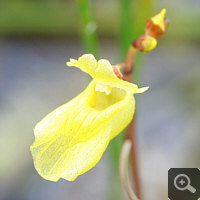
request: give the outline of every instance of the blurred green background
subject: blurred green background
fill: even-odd
[[[167,8],[167,16],[170,20],[170,25],[168,31],[159,42],[158,47],[151,53],[138,55],[135,82],[141,86],[150,85],[150,91],[137,96],[137,140],[139,156],[139,163],[142,182],[143,199],[154,200],[167,199],[167,172],[170,167],[200,167],[199,151],[200,139],[199,140],[200,127],[199,123],[200,115],[200,59],[199,55],[200,39],[200,2],[196,0],[177,0],[171,1],[143,0],[91,0],[91,7],[80,6],[85,1],[41,0],[34,1],[28,0],[0,0],[0,6],[0,200],[49,200],[62,199],[73,200],[92,199],[99,200],[126,199],[120,185],[116,164],[118,159],[116,157],[120,140],[120,135],[115,139],[99,163],[89,172],[81,176],[74,182],[69,182],[61,180],[57,183],[50,182],[41,178],[34,169],[29,147],[34,138],[32,129],[37,122],[49,112],[74,97],[84,89],[90,80],[89,76],[74,68],[68,69],[64,63],[70,58],[76,58],[85,53],[94,52],[98,58],[106,58],[113,64],[122,62],[126,53],[129,43],[144,32],[145,21],[163,8]]]

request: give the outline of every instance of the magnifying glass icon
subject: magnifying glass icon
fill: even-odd
[[[192,193],[195,193],[196,191],[196,189],[192,186],[191,185],[191,181],[189,177],[185,174],[180,174],[176,176],[174,180],[174,185],[177,189],[182,191],[187,190],[188,190]]]

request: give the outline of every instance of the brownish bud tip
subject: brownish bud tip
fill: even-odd
[[[168,24],[168,21],[165,20],[166,9],[162,9],[159,13],[149,19],[146,23],[146,34],[147,34],[153,37],[158,38],[162,36],[165,32]]]
[[[161,37],[164,33],[164,32],[159,26],[154,24],[150,18],[146,23],[146,28],[145,26],[146,30],[146,34],[151,36],[157,38]],[[166,26],[169,24],[164,25]]]
[[[143,36],[140,36],[137,40],[133,41],[132,46],[140,51],[143,51],[142,42],[145,38],[145,35],[141,35]]]

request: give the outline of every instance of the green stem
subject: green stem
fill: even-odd
[[[96,57],[98,54],[98,47],[97,36],[96,29],[97,31],[97,26],[95,22],[92,17],[91,7],[90,2],[89,0],[78,0],[78,4],[80,12],[81,22],[82,23],[81,38],[83,42],[85,48],[87,52],[87,53],[91,53],[95,55]]]
[[[132,23],[133,23],[132,18],[132,13],[131,0],[120,0],[120,35],[120,52],[122,56],[123,61],[124,60],[127,53],[128,48],[130,45],[133,39],[133,31],[131,27]]]

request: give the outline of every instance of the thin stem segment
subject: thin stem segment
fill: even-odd
[[[131,164],[132,178],[134,185],[134,187],[132,187],[135,192],[136,195],[140,200],[141,198],[140,179],[139,176],[138,167],[138,163],[136,147],[136,142],[135,123],[135,115],[132,121],[129,125],[127,129],[126,139],[130,141],[131,143],[130,154]],[[134,45],[131,45],[128,51],[127,56],[125,61],[126,62],[119,65],[122,70],[123,70],[124,74],[124,76],[123,76],[126,81],[132,82],[133,73],[134,69],[134,65],[135,59],[137,53],[137,49],[132,46]],[[126,188],[125,191],[127,191]]]

